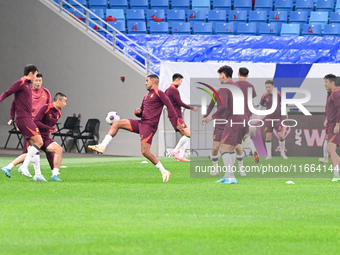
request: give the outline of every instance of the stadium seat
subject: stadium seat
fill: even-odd
[[[280,10],[292,11],[294,6],[293,4],[293,0],[275,0],[275,10],[282,11]]]
[[[252,8],[252,0],[234,0],[234,10],[243,10],[250,11]]]
[[[106,16],[105,20],[108,21],[114,22],[117,21],[124,21],[125,23],[125,19],[124,10],[122,9],[107,9],[106,12]]]
[[[303,27],[301,35],[306,36],[321,36],[321,34],[322,28],[320,24],[304,24]]]
[[[228,21],[231,22],[247,22],[247,11],[245,10],[233,10],[229,12],[229,14]]]
[[[227,34],[231,35],[235,34],[235,28],[237,24],[235,23],[228,23],[216,22],[214,25],[214,34]]]
[[[188,20],[190,23],[191,27],[193,27],[193,22],[195,21],[206,22],[206,15],[204,10],[189,10],[188,13]]]
[[[261,11],[250,11],[249,14],[249,23],[252,22],[262,22],[267,23],[267,11],[263,10]]]
[[[273,0],[262,0],[258,1],[255,1],[254,10],[261,11],[268,11],[268,12],[273,10]]]
[[[195,21],[193,25],[193,34],[202,35],[211,35],[212,33],[212,23],[201,22]]]
[[[340,12],[332,12],[330,15],[329,23],[340,23]]]
[[[185,22],[181,22],[175,21],[173,22],[172,23],[172,34],[189,34],[191,33],[190,24],[191,23]]]
[[[99,18],[101,19],[105,19],[104,10],[102,9],[88,9],[94,14],[89,13],[89,18],[93,20],[98,20]]]
[[[143,33],[141,34],[145,34],[147,33],[146,24],[144,21],[128,21],[127,24],[127,29],[129,34],[133,33],[134,34],[139,33],[137,34]]]
[[[311,15],[309,20],[309,24],[321,24],[323,29],[323,26],[328,23],[328,12],[311,12]]]
[[[162,9],[164,10],[169,9],[169,0],[151,0],[150,3],[151,10],[152,9]]]
[[[149,9],[148,8],[146,17],[147,19],[147,28],[149,28],[151,23],[158,22],[165,22],[165,11],[162,9]]]
[[[150,34],[169,34],[169,31],[168,22],[152,22],[150,25]]]
[[[271,11],[269,15],[269,20],[270,24],[271,22],[286,23],[288,22],[288,15],[287,11]]]
[[[212,4],[213,8],[213,10],[223,10],[230,11],[231,9],[231,0],[213,0]]]
[[[125,10],[128,9],[128,1],[126,0],[110,0],[109,5],[111,10],[112,9],[121,9]]]
[[[88,8],[87,1],[85,0],[75,0],[79,3],[74,2],[76,1],[71,0],[67,1],[73,6],[77,6],[81,7],[83,6],[87,8]]]
[[[102,29],[106,27],[105,26],[103,22],[99,20],[95,20],[92,22],[93,21],[89,21],[89,26],[94,30],[98,32],[103,32],[104,30]]]
[[[306,24],[308,20],[308,15],[307,11],[293,11],[290,13],[289,22],[290,23]]]
[[[334,24],[327,24],[324,26],[323,35],[326,36],[340,36],[340,24],[336,24],[338,23]]]
[[[107,0],[89,0],[88,2],[89,4],[89,8],[94,9],[103,9],[104,11],[105,12],[108,7],[108,5]]]
[[[295,12],[296,11],[306,11],[308,12],[308,16],[310,16],[310,12],[314,10],[314,0],[296,0]]]
[[[190,8],[190,0],[172,0],[171,5],[172,9],[174,9],[189,10]]]
[[[240,22],[237,26],[237,34],[244,35],[257,35],[257,23],[253,22],[254,23],[249,23]]]
[[[337,1],[335,7],[335,12],[340,12],[340,1],[338,0]]]
[[[172,26],[172,22],[176,21],[181,22],[186,22],[185,11],[186,10],[182,10],[176,9],[174,10],[168,10],[167,15],[167,21],[169,24],[169,26],[170,30]]]
[[[260,23],[259,26],[259,35],[273,35],[277,36],[280,35],[280,30],[281,24],[279,23]]]
[[[210,10],[208,16],[208,22],[217,22],[215,21],[226,22],[227,20],[227,11],[225,10]]]
[[[146,9],[144,10],[149,9],[149,5],[148,0],[130,0],[130,9]]]
[[[81,152],[84,147],[85,152],[88,152],[87,145],[89,144],[87,144],[89,140],[93,140],[97,144],[99,140],[99,131],[100,121],[97,119],[89,119],[86,124],[84,130],[79,134],[73,134],[72,139],[73,137],[73,143],[69,151],[71,152],[72,149],[75,144],[78,153],[82,153]],[[79,148],[77,143],[77,139],[82,141],[82,145],[79,150]]]
[[[317,0],[315,7],[315,10],[321,12],[319,11],[323,12],[321,11],[329,12],[329,13],[334,11],[334,0]]]
[[[299,36],[300,34],[300,24],[282,24],[280,35],[283,36]]]
[[[84,22],[85,20],[85,10],[82,8],[79,7],[74,9],[70,8],[69,11],[71,14],[71,15],[76,17],[80,20]]]
[[[206,10],[210,10],[210,0],[192,0],[192,9],[195,10],[199,10],[203,9]]]
[[[110,21],[106,23],[108,23],[108,25],[110,25],[115,28],[122,33],[126,33],[126,30],[125,21],[121,21],[111,22]],[[107,30],[110,32],[114,31],[112,30],[114,29],[109,26],[107,26]]]
[[[144,10],[142,9],[130,9],[126,10],[126,17],[127,21],[145,21],[145,17]]]

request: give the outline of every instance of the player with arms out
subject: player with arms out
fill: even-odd
[[[106,147],[117,133],[119,129],[124,129],[139,134],[141,141],[141,153],[156,166],[162,174],[163,182],[168,182],[170,177],[171,173],[165,169],[161,162],[157,158],[150,150],[153,137],[158,128],[159,121],[164,105],[168,108],[168,116],[172,125],[176,129],[182,130],[182,126],[178,121],[177,115],[169,99],[164,92],[158,89],[159,77],[155,73],[147,76],[145,85],[147,90],[150,91],[144,97],[141,107],[135,110],[135,114],[137,117],[141,117],[141,120],[131,119],[120,120],[113,123],[108,133],[100,144],[92,146],[88,146],[89,149],[100,153],[104,153]]]
[[[272,113],[266,116],[265,126],[264,131],[266,134],[266,145],[267,155],[266,159],[272,159],[272,143],[273,125],[277,133],[279,138],[280,154],[283,159],[289,159],[285,154],[285,142],[284,138],[283,127],[281,124],[282,119],[281,114],[281,93],[277,91],[278,95],[277,96],[277,105],[276,110]],[[272,80],[267,80],[265,83],[265,87],[267,92],[263,94],[260,103],[260,109],[266,107],[267,110],[271,108],[273,103],[273,94],[274,84]]]
[[[14,93],[15,106],[16,120],[17,126],[20,131],[23,135],[26,140],[32,145],[28,150],[27,155],[22,165],[19,169],[19,172],[28,177],[32,177],[28,170],[29,162],[33,160],[34,155],[38,152],[43,144],[42,138],[40,134],[39,130],[35,124],[32,119],[32,91],[30,87],[30,83],[34,81],[38,72],[37,66],[31,64],[25,66],[24,71],[24,76],[19,80],[13,83],[11,87],[3,93],[0,97],[0,103],[5,99]],[[7,177],[11,177],[9,170],[2,168],[2,170],[6,175]],[[43,179],[42,175],[36,174],[35,180]]]
[[[339,174],[339,170],[340,160],[339,156],[336,151],[336,147],[340,145],[340,132],[339,134],[340,128],[340,87],[336,87],[336,81],[337,77],[333,74],[329,74],[324,77],[324,85],[327,91],[328,95],[328,99],[326,105],[326,109],[327,127],[326,127],[328,139],[327,149],[332,161],[333,169],[334,169],[332,182],[340,181]]]
[[[165,91],[165,93],[169,98],[177,114],[179,121],[182,126],[182,131],[176,129],[176,132],[180,132],[182,136],[178,143],[174,149],[171,154],[179,161],[191,161],[184,157],[185,150],[190,140],[190,131],[188,127],[186,125],[182,117],[182,113],[181,108],[182,107],[196,111],[199,109],[196,107],[192,107],[182,102],[178,88],[180,87],[182,83],[183,77],[180,73],[175,73],[172,78],[173,81],[169,88]]]

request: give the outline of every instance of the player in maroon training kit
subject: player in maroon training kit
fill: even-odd
[[[266,147],[268,155],[266,159],[272,159],[272,136],[274,127],[277,132],[279,138],[280,154],[283,159],[287,159],[287,156],[285,154],[285,144],[283,128],[281,124],[282,119],[281,114],[281,94],[278,90],[277,101],[277,105],[276,110],[272,113],[266,116],[265,126],[264,131],[266,134]],[[274,84],[272,80],[267,80],[265,83],[266,90],[267,92],[263,94],[260,103],[260,108],[266,107],[267,110],[271,108],[273,103],[273,92]]]
[[[337,148],[340,144],[340,132],[339,134],[340,128],[340,87],[336,87],[336,82],[337,78],[334,74],[329,74],[324,77],[324,84],[328,94],[328,99],[326,103],[326,112],[327,124],[326,128],[328,139],[327,149],[332,161],[333,169],[334,169],[332,182],[333,181],[335,182],[340,181],[339,174],[340,158],[336,151]]]
[[[181,108],[182,107],[196,111],[199,109],[196,107],[192,107],[182,102],[179,92],[178,88],[182,83],[183,77],[181,74],[178,73],[174,74],[172,78],[173,82],[170,86],[165,92],[165,93],[169,98],[171,102],[173,105],[178,117],[183,129],[183,131],[179,131],[177,128],[176,131],[181,133],[182,137],[174,149],[171,154],[179,161],[191,161],[184,157],[184,153],[190,139],[190,131],[188,127],[186,125],[182,117],[182,113]]]
[[[27,65],[24,69],[24,77],[17,81],[13,83],[11,87],[3,93],[0,97],[0,103],[10,95],[15,94],[14,98],[16,107],[16,120],[17,126],[23,135],[26,140],[28,140],[31,146],[27,153],[27,155],[22,165],[19,169],[19,172],[28,177],[32,177],[28,170],[29,163],[33,158],[35,154],[39,151],[41,146],[43,145],[43,141],[41,136],[39,130],[35,124],[32,119],[32,92],[30,87],[30,83],[34,81],[38,72],[37,66],[32,65]],[[2,167],[2,171],[6,174],[7,177],[11,177],[10,172],[3,168]],[[44,179],[42,175],[35,175],[34,180],[40,180]]]
[[[164,92],[158,89],[159,77],[155,73],[147,76],[145,85],[149,93],[145,95],[141,107],[135,110],[135,114],[137,117],[141,117],[141,120],[129,119],[121,120],[113,123],[108,133],[100,144],[92,146],[88,146],[89,149],[100,153],[104,153],[106,147],[117,133],[119,129],[123,129],[140,134],[141,144],[141,153],[147,158],[160,170],[164,182],[168,182],[171,173],[165,169],[161,163],[153,153],[151,153],[150,149],[153,137],[157,130],[159,121],[164,105],[166,105],[168,112],[168,116],[172,125],[176,129],[183,130],[176,113],[169,99]]]

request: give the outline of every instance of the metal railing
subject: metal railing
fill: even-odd
[[[94,13],[81,4],[75,0],[72,1],[85,10],[85,14],[80,11],[75,7],[69,3],[65,0],[59,0],[59,4],[52,0],[44,0],[52,3],[59,8],[59,11],[67,13],[77,21],[81,23],[85,26],[85,31],[90,31],[94,33],[102,39],[111,45],[114,52],[119,52],[126,57],[141,67],[145,70],[147,75],[151,73],[159,73],[162,60],[152,54],[122,33],[114,27],[109,24]],[[92,24],[99,29],[105,33],[112,36],[112,41],[106,37],[90,26]],[[105,25],[113,30],[112,32],[108,31],[105,27]],[[96,20],[90,19],[90,14],[96,18]],[[62,6],[67,5],[70,9],[68,10]],[[81,16],[84,20],[79,19]],[[120,45],[125,46],[120,48]],[[129,46],[133,44],[133,47]],[[104,24],[102,27],[101,23]]]

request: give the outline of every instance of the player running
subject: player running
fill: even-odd
[[[196,107],[192,107],[182,102],[178,88],[180,87],[182,83],[183,77],[180,73],[175,73],[172,78],[173,81],[169,88],[165,91],[165,93],[169,98],[177,114],[178,119],[182,126],[182,131],[176,129],[176,132],[180,132],[182,136],[178,143],[174,149],[171,154],[179,161],[191,161],[184,157],[185,150],[190,140],[190,131],[188,127],[186,125],[182,117],[182,113],[181,108],[182,107],[196,111],[199,109]]]
[[[141,107],[135,110],[135,114],[137,117],[141,117],[141,120],[129,119],[121,120],[113,123],[108,133],[100,144],[92,146],[88,146],[89,149],[100,153],[104,153],[106,147],[117,133],[119,129],[123,129],[140,134],[141,144],[141,153],[156,166],[162,174],[163,182],[168,182],[170,177],[171,173],[165,169],[161,162],[157,158],[150,150],[153,137],[157,130],[163,107],[166,105],[168,112],[168,116],[172,125],[176,129],[183,130],[182,126],[178,119],[177,115],[169,99],[164,92],[158,89],[159,77],[155,73],[147,76],[145,85],[149,93],[144,96]]]
[[[335,182],[340,181],[339,174],[339,170],[340,160],[339,156],[336,151],[336,147],[340,145],[340,133],[339,135],[340,127],[340,87],[336,87],[336,81],[337,77],[333,74],[329,74],[324,77],[324,84],[328,94],[328,99],[326,105],[326,109],[327,127],[326,127],[328,139],[327,149],[329,154],[331,158],[334,171],[332,181]]]
[[[266,116],[265,126],[264,131],[266,134],[266,145],[267,155],[266,159],[272,159],[272,143],[273,125],[277,133],[279,138],[280,154],[283,159],[289,159],[285,154],[285,142],[284,138],[283,127],[281,124],[282,119],[281,114],[281,93],[277,90],[277,103],[276,110],[272,113]],[[265,87],[267,92],[263,94],[260,103],[260,109],[266,107],[267,110],[271,108],[273,103],[273,94],[274,84],[272,80],[267,80],[265,83]]]
[[[37,66],[31,64],[25,66],[24,71],[24,76],[19,80],[13,83],[11,87],[3,93],[0,97],[0,103],[10,95],[14,94],[16,118],[17,127],[23,135],[26,140],[32,145],[28,150],[27,155],[22,165],[19,169],[19,172],[28,177],[32,177],[28,170],[29,162],[33,160],[34,155],[38,152],[43,144],[42,138],[40,134],[39,130],[35,124],[32,119],[32,91],[30,87],[30,83],[34,81],[38,72]],[[11,177],[10,172],[5,169],[1,169],[6,175],[9,179]],[[35,180],[39,179],[38,175]]]

